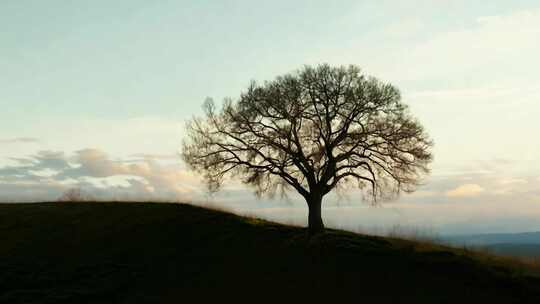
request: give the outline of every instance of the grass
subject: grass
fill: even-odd
[[[294,300],[375,300],[382,303],[540,303],[540,276],[537,267],[511,259],[461,248],[454,248],[424,241],[413,241],[392,237],[378,237],[333,230],[309,239],[304,228],[277,224],[254,218],[237,216],[229,213],[181,204],[123,203],[44,203],[40,204],[0,204],[0,303],[178,303],[195,301],[232,299],[238,302],[290,302]]]

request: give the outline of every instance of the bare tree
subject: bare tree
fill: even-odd
[[[81,202],[92,201],[95,199],[90,195],[88,194],[83,192],[80,188],[71,188],[67,190],[56,200],[59,202]]]
[[[274,80],[260,85],[253,82],[236,102],[226,99],[222,108],[218,112],[210,98],[204,102],[205,118],[193,118],[187,125],[187,137],[183,144],[182,156],[185,161],[192,169],[204,175],[210,190],[218,190],[225,176],[229,174],[240,177],[244,183],[254,186],[258,195],[267,194],[273,195],[278,190],[284,192],[292,188],[305,198],[309,209],[308,224],[310,233],[314,234],[324,230],[321,212],[323,197],[335,188],[348,189],[350,185],[359,187],[372,202],[396,197],[402,191],[409,192],[414,191],[424,174],[429,172],[428,166],[432,159],[430,151],[432,142],[418,121],[410,115],[406,105],[402,103],[398,89],[375,78],[363,75],[357,66],[332,67],[327,64],[314,67],[307,66],[297,72],[278,77]]]

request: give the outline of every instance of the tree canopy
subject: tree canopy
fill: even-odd
[[[202,174],[211,190],[218,190],[225,176],[229,174],[254,187],[257,194],[273,194],[277,191],[294,190],[304,197],[309,207],[309,226],[311,232],[320,232],[323,228],[320,209],[323,197],[334,189],[356,187],[362,190],[371,201],[394,198],[402,192],[414,191],[424,175],[429,172],[428,166],[432,159],[431,148],[432,142],[422,126],[410,113],[407,106],[402,102],[399,90],[392,85],[363,74],[357,66],[333,67],[325,64],[314,67],[307,66],[293,73],[284,75],[262,84],[252,82],[237,100],[226,99],[219,111],[209,98],[204,104],[205,116],[192,119],[187,125],[187,137],[184,142],[182,153],[185,162],[194,170]]]

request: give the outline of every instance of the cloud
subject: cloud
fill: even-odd
[[[179,158],[179,155],[175,154],[155,154],[139,153],[135,153],[137,154],[132,154],[131,157],[138,159],[164,160],[174,160]]]
[[[70,153],[48,150],[40,151],[24,157],[12,158],[16,165],[0,167],[0,201],[45,201],[56,200],[62,193],[71,188],[79,188],[93,197],[104,200],[112,199],[138,201],[143,200],[153,201],[160,200],[198,202],[210,200],[243,213],[264,214],[257,211],[260,207],[279,208],[300,208],[299,214],[303,214],[305,206],[301,199],[288,202],[280,199],[274,200],[255,200],[249,188],[235,184],[213,197],[208,197],[198,177],[185,170],[178,155],[146,154],[134,154],[121,158],[113,157],[102,150],[87,148]],[[474,161],[454,164],[452,172],[434,171],[432,175],[418,191],[410,195],[404,195],[396,202],[382,204],[396,212],[407,214],[412,218],[418,218],[413,212],[403,211],[409,206],[415,206],[416,214],[421,210],[432,210],[421,219],[438,216],[442,217],[455,207],[455,214],[465,214],[493,206],[509,206],[508,202],[519,202],[530,205],[539,202],[538,175],[526,175],[510,171],[515,166],[515,160],[495,158],[491,160]],[[338,201],[335,195],[327,196],[325,207],[345,208],[349,206],[361,206],[361,196],[350,190],[350,200]],[[304,217],[297,217],[284,211],[276,213],[271,219],[303,223]],[[350,220],[350,227],[356,227],[355,218],[345,219],[344,211],[333,211],[335,215],[332,221],[337,224]],[[376,217],[382,222],[403,221],[388,211]],[[512,210],[512,214],[519,216],[520,210]],[[474,210],[465,209],[468,205],[476,206]],[[379,214],[370,209],[369,214]],[[357,213],[360,218],[368,216]],[[376,220],[365,222],[375,224]],[[459,216],[455,215],[455,221],[459,220]]]
[[[248,214],[292,224],[305,225],[307,210],[303,201],[293,196],[292,201],[263,199],[257,201],[245,186],[226,190],[214,197],[205,197],[204,188],[197,177],[182,169],[180,161],[168,156],[163,158],[159,155],[131,156],[127,158],[114,158],[100,149],[83,149],[70,153],[51,151],[41,151],[28,156],[14,159],[17,165],[0,167],[0,202],[53,201],[68,189],[79,188],[89,196],[104,200],[113,199],[135,201],[161,201],[204,202],[243,214]],[[506,172],[511,161],[494,160],[490,162],[486,161],[464,164],[451,174],[436,174],[429,179],[424,186],[411,195],[404,195],[396,202],[383,204],[376,208],[371,208],[361,202],[356,192],[350,191],[350,202],[336,202],[335,194],[328,196],[325,202],[323,215],[328,226],[366,232],[382,231],[397,225],[414,229],[436,229],[441,232],[500,231],[507,229],[518,231],[540,228],[536,220],[540,212],[540,192],[538,188],[539,176],[512,175]]]
[[[443,87],[466,88],[473,86],[496,84],[506,87],[527,87],[538,83],[536,75],[540,62],[535,59],[540,47],[540,9],[506,11],[497,16],[473,15],[472,9],[468,14],[451,22],[443,20],[437,21],[433,19],[435,14],[441,11],[441,3],[437,3],[433,8],[423,3],[412,13],[423,10],[425,12],[411,18],[411,14],[396,16],[394,22],[387,22],[371,31],[367,30],[353,39],[345,40],[337,46],[329,45],[317,49],[308,61],[315,62],[328,62],[342,64],[358,62],[359,58],[370,58],[361,65],[367,70],[384,79],[415,90],[423,88],[439,88]],[[358,18],[358,9],[351,12],[351,19],[363,20]],[[452,5],[448,5],[443,11],[452,11]],[[375,45],[378,47],[366,48],[365,45]],[[410,3],[403,6],[410,7]]]
[[[468,202],[474,202],[480,205],[488,203],[497,203],[504,204],[510,201],[518,201],[530,203],[538,202],[538,180],[538,173],[520,170],[515,160],[495,158],[491,160],[477,160],[465,162],[455,162],[452,167],[445,170],[437,169],[426,179],[421,187],[414,193],[403,195],[397,203],[416,203],[455,204],[459,202],[459,198],[466,198]]]
[[[429,198],[434,197],[438,195],[438,193],[434,191],[420,190],[419,190],[410,194],[410,197],[419,198]]]
[[[7,144],[26,143],[38,143],[39,141],[38,139],[30,137],[15,137],[17,138],[5,139],[0,139],[0,144]]]
[[[141,159],[113,159],[106,153],[98,149],[82,149],[69,155],[63,152],[53,151],[42,151],[24,158],[12,158],[18,165],[0,167],[0,185],[2,185],[0,193],[0,201],[35,201],[54,200],[65,190],[75,187],[85,188],[86,192],[91,194],[95,197],[103,199],[124,199],[147,200],[152,199],[189,200],[201,190],[199,179],[188,172],[182,170],[179,164],[172,162],[172,158],[167,158],[168,163],[162,159],[148,155]]]
[[[499,179],[499,184],[504,186],[505,185],[525,184],[529,183],[527,182],[529,181],[523,178],[504,178],[500,180]]]
[[[446,77],[450,74],[457,75],[467,73],[467,79],[481,75],[485,77],[485,72],[493,72],[492,77],[499,77],[504,80],[509,76],[515,81],[516,73],[509,74],[499,72],[503,70],[516,72],[521,71],[527,73],[518,79],[527,79],[532,73],[531,66],[527,64],[521,64],[524,58],[533,58],[540,46],[540,42],[537,38],[540,34],[540,10],[533,11],[520,11],[501,16],[478,17],[475,24],[471,27],[438,35],[432,39],[417,45],[406,56],[414,62],[422,62],[424,67],[415,71],[411,71],[409,75],[414,78],[419,77],[433,78],[437,76]],[[537,67],[537,62],[531,64]]]
[[[63,152],[47,151],[40,151],[32,157],[35,162],[34,167],[37,169],[46,169],[57,170],[61,171],[69,168],[70,166]]]
[[[471,197],[476,196],[480,194],[486,190],[480,186],[476,184],[464,184],[446,192],[447,197]]]

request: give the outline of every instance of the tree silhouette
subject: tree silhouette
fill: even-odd
[[[348,189],[351,185],[360,188],[372,202],[396,197],[401,191],[410,192],[415,190],[424,174],[429,172],[428,165],[432,159],[430,151],[432,142],[418,121],[410,115],[406,105],[402,103],[398,89],[373,77],[363,75],[357,66],[333,67],[325,64],[314,67],[306,66],[297,72],[278,77],[261,85],[253,82],[235,103],[227,98],[219,112],[210,98],[204,102],[205,117],[192,119],[187,125],[187,138],[183,141],[182,157],[193,170],[204,175],[210,190],[217,191],[227,173],[240,177],[244,183],[254,186],[258,195],[269,194],[293,189],[305,198],[309,209],[308,224],[310,233],[314,234],[324,230],[321,212],[323,197],[335,188]]]
[[[80,188],[71,188],[67,190],[56,200],[59,202],[79,202],[94,201],[96,200],[92,196],[87,193],[83,192]]]

